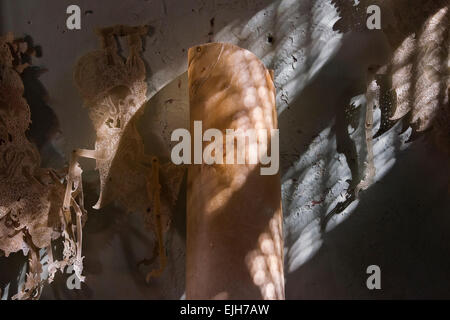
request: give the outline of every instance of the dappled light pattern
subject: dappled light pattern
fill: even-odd
[[[372,2],[362,1],[356,5],[344,1],[334,0],[341,18],[333,27],[343,32],[363,32],[365,28],[365,21],[367,17],[366,9],[368,5],[377,4],[383,9],[383,31],[392,46],[398,46],[394,51],[390,63],[381,67],[374,67],[368,72],[373,74],[375,82],[369,82],[367,100],[366,127],[372,116],[373,106],[381,107],[380,103],[387,103],[388,108],[382,108],[382,112],[390,112],[390,120],[384,119],[376,136],[380,135],[393,126],[386,122],[398,120],[408,115],[408,119],[415,133],[431,129],[439,113],[445,122],[448,114],[448,59],[448,4],[443,7],[444,1],[424,1],[421,5],[429,16],[410,12],[410,2],[398,1],[394,4],[383,1]],[[366,170],[366,177],[355,190],[356,197],[360,189],[367,189],[371,184],[367,178],[367,172],[372,179],[375,175],[375,169],[373,165],[372,138],[372,129],[367,127],[366,138],[367,160],[365,164]],[[381,100],[380,86],[385,86],[391,84],[393,94],[391,98],[384,96],[385,100]],[[449,125],[439,125],[434,126],[440,137]],[[376,104],[369,97],[371,91],[378,96]],[[386,74],[391,81],[386,82]],[[389,86],[383,90],[389,90]]]
[[[282,224],[279,217],[275,217],[270,220],[268,230],[260,235],[258,239],[258,248],[247,254],[246,258],[246,262],[253,280],[253,283],[259,287],[263,298],[273,300],[284,296],[283,259],[280,260],[280,256],[283,251],[283,243]]]
[[[277,111],[279,115],[287,109],[302,91],[340,47],[342,35],[332,30],[331,26],[339,18],[335,9],[329,0],[309,1],[287,0],[279,0],[277,1],[268,1],[267,5],[245,21],[239,20],[233,21],[225,26],[214,36],[216,41],[233,43],[252,52],[259,57],[268,68],[274,70],[274,83],[277,89]]]
[[[341,30],[360,30],[359,26],[366,17],[364,9],[370,4],[379,4],[383,11],[382,29],[393,50],[392,60],[377,71],[379,75],[387,74],[391,79],[392,90],[395,94],[389,111],[391,120],[398,120],[405,117],[415,132],[422,132],[432,129],[434,136],[444,138],[449,125],[444,123],[448,116],[448,105],[449,69],[448,65],[450,40],[448,32],[449,18],[449,2],[444,0],[430,1],[397,1],[393,2],[379,1],[363,1],[357,6],[351,6],[343,1],[334,0],[344,17],[335,26]],[[441,143],[442,149],[446,149],[445,143]],[[411,9],[417,6],[417,10]]]
[[[409,146],[408,140],[414,138],[417,132],[429,129],[440,139],[442,148],[449,145],[448,131],[448,3],[444,1],[357,1],[325,1],[324,11],[331,2],[339,16],[323,29],[324,33],[332,34],[330,28],[343,34],[342,40],[352,39],[327,58],[330,64],[324,63],[316,75],[326,86],[305,76],[305,70],[297,69],[306,86],[297,84],[289,97],[288,109],[282,110],[280,119],[282,142],[283,203],[286,231],[286,270],[293,274],[315,255],[322,245],[324,232],[330,231],[349,217],[358,205],[357,194],[385,176],[396,162],[396,154]],[[359,50],[352,45],[362,37],[375,39],[380,36],[386,38],[393,55],[384,57],[381,47],[375,50],[381,59],[375,59],[368,53],[355,54],[355,64],[344,63],[344,59],[349,59],[349,52]],[[382,14],[382,31],[368,31],[366,25],[367,16],[366,9],[371,4],[380,5]],[[359,61],[361,54],[366,64],[358,76]],[[318,96],[324,89],[331,94],[330,98]],[[297,127],[298,132],[291,130],[283,135],[283,128]],[[335,69],[339,69],[340,78],[334,76]],[[370,111],[370,105],[373,110],[372,116],[364,110]],[[398,120],[402,120],[407,125],[402,127]],[[296,101],[296,95],[304,100]],[[321,15],[315,12],[309,16]],[[350,107],[346,107],[351,97]],[[328,109],[320,107],[328,104]],[[303,122],[302,117],[310,117]],[[351,78],[346,74],[357,75]]]
[[[29,127],[31,117],[29,105],[24,98],[24,88],[20,75],[30,64],[34,49],[21,39],[14,39],[12,33],[0,38],[0,209],[0,254],[7,256],[20,251],[29,256],[26,279],[13,299],[39,299],[44,285],[52,282],[57,270],[63,271],[68,266],[72,266],[80,281],[84,281],[82,274],[83,267],[82,246],[82,227],[86,218],[83,200],[80,168],[76,166],[72,169],[78,176],[71,185],[64,177],[66,172],[40,168],[40,155],[35,145],[28,140],[26,133]],[[64,245],[61,261],[53,259],[53,240],[59,240]],[[49,258],[45,267],[40,263],[41,248]],[[67,203],[63,202],[67,182]],[[22,63],[26,59],[30,62]]]
[[[394,186],[405,181],[393,181],[401,176],[391,169],[416,177],[416,171],[405,169],[412,164],[401,160],[407,147],[409,156],[418,150],[410,147],[414,139],[433,136],[443,151],[449,149],[450,120],[448,62],[448,0],[304,0],[261,0],[255,1],[202,1],[186,8],[173,1],[165,2],[170,15],[152,20],[158,33],[151,41],[151,50],[146,50],[145,57],[149,67],[147,95],[152,96],[177,75],[186,70],[186,49],[209,40],[234,43],[255,53],[267,67],[275,70],[276,101],[281,131],[281,165],[288,297],[299,297],[294,290],[305,290],[305,297],[313,296],[311,287],[302,287],[302,279],[313,278],[307,268],[322,267],[317,262],[331,254],[332,260],[323,264],[351,264],[351,258],[341,256],[341,243],[335,244],[333,234],[342,233],[351,234],[350,248],[359,248],[354,234],[388,226],[376,219],[386,219],[382,212],[376,213],[372,228],[369,222],[348,230],[346,221],[367,221],[367,200],[375,208],[380,208],[378,195],[386,202],[392,194],[402,198],[404,194],[386,185],[388,191],[380,190],[385,178]],[[169,94],[155,103],[145,104],[140,108],[129,108],[134,115],[123,122],[116,111],[129,104],[130,87],[121,85],[111,91],[111,101],[105,101],[106,110],[111,110],[100,133],[111,149],[111,157],[118,160],[107,160],[95,151],[79,153],[96,159],[106,165],[103,204],[113,201],[122,189],[116,182],[136,179],[129,167],[121,174],[120,169],[127,160],[119,156],[135,141],[120,137],[135,136],[134,118],[140,117],[138,109],[177,105]],[[203,184],[204,188],[212,187],[214,198],[207,204],[213,218],[220,218],[221,200],[233,201],[236,190],[247,187],[256,168],[227,182],[227,189],[217,191],[207,178]],[[367,67],[375,61],[381,66],[375,74],[377,97],[373,112],[373,131],[366,127],[368,82],[366,75]],[[376,171],[372,186],[355,201],[351,197],[368,170],[369,145],[365,143],[373,135],[373,161]],[[141,204],[148,202],[145,174],[140,174],[137,188],[118,199]],[[382,31],[368,31],[366,27],[366,7],[373,4],[381,6]],[[431,203],[421,199],[414,201],[399,200],[388,204],[400,203],[404,207],[419,212],[413,205]],[[306,284],[316,283],[321,290],[326,290],[332,281],[317,273],[320,283],[310,279]],[[151,145],[155,140],[150,139],[144,153],[158,156],[164,169],[164,161]],[[391,58],[383,58],[382,38],[386,38],[392,53]],[[251,278],[253,284],[265,283],[260,279],[270,279],[267,271]],[[129,234],[136,237],[136,231],[121,223],[126,228],[120,236],[124,242]],[[65,133],[84,139],[83,132],[75,132],[73,123]],[[246,104],[253,105],[256,88],[250,88]],[[54,97],[71,107],[75,103],[61,99],[68,90],[60,90],[63,94]],[[263,254],[255,240],[255,246],[247,250],[258,256]],[[153,130],[169,130],[165,122],[157,123]],[[243,115],[240,124],[251,127],[252,121]],[[229,298],[230,294],[223,289],[214,297]],[[215,18],[215,27],[209,35],[209,26],[211,18]],[[404,216],[400,228],[415,217]],[[264,118],[262,111],[255,111],[255,118]],[[167,193],[162,177],[162,199]],[[387,251],[394,242],[385,241]],[[130,248],[124,245],[123,252],[131,252]],[[170,275],[165,282],[172,286]],[[431,196],[425,190],[420,196]],[[163,150],[168,140],[164,135]],[[157,9],[160,1],[152,1]],[[410,186],[403,191],[411,194]],[[391,235],[402,235],[400,230]]]
[[[418,45],[417,68],[418,75],[415,86],[414,104],[411,122],[416,125],[418,131],[423,131],[431,127],[434,120],[438,115],[439,111],[448,101],[447,90],[450,73],[448,69],[448,52],[450,45],[448,30],[450,22],[449,16],[450,4],[446,7],[442,8],[425,22],[417,44]]]
[[[200,164],[190,166],[188,175],[187,224],[187,258],[186,299],[195,299],[223,298],[232,299],[284,299],[284,291],[281,199],[279,175],[264,176],[259,173],[262,165],[250,162],[257,152],[266,152],[272,142],[270,137],[266,136],[267,146],[260,149],[249,141],[245,143],[245,164],[227,164],[226,158],[233,152],[234,163],[238,163],[237,153],[238,147],[237,142],[231,149],[223,141],[223,164]],[[225,134],[227,129],[242,130],[241,134],[248,129],[265,129],[269,131],[277,128],[277,118],[275,108],[275,90],[271,74],[253,53],[230,44],[214,43],[194,47],[189,50],[189,82],[191,121],[191,132],[193,132],[194,121],[202,121],[204,131],[214,127]],[[204,149],[216,141],[202,143]]]
[[[448,39],[448,7],[443,7],[425,21],[421,29],[417,32],[408,36],[395,51],[392,61],[392,86],[396,93],[397,99],[393,109],[392,120],[398,120],[411,113],[409,119],[415,130],[419,132],[424,131],[432,127],[439,113],[445,112],[445,107],[448,103],[448,95],[447,91],[449,74],[447,65],[449,40]]]
[[[388,8],[397,19],[389,25],[385,33],[394,50],[390,63],[379,69],[378,73],[382,77],[386,75],[391,78],[392,93],[394,93],[393,100],[389,109],[391,120],[396,121],[401,119],[410,125],[412,129],[411,139],[415,139],[422,133],[434,140],[441,151],[448,153],[450,144],[449,99],[450,70],[448,65],[449,61],[449,55],[450,39],[448,31],[449,19],[449,5],[444,1],[424,1],[421,5],[421,10],[407,10],[408,14],[404,14],[406,6],[411,4],[400,1],[392,5]]]
[[[367,5],[376,4],[382,8],[383,16],[383,31],[393,49],[393,55],[388,64],[368,69],[373,81],[368,81],[366,97],[359,105],[366,105],[365,153],[367,160],[364,164],[366,177],[355,190],[355,196],[363,185],[366,190],[375,181],[380,179],[391,169],[395,162],[395,151],[407,147],[406,141],[412,134],[432,128],[434,133],[448,132],[448,125],[439,124],[438,119],[448,119],[448,54],[448,4],[444,5],[445,1],[420,1],[420,10],[411,10],[413,4],[409,1],[396,1],[391,3],[383,1],[362,1],[358,4],[352,4],[348,1],[333,1],[336,5],[341,18],[333,27],[342,32],[365,32],[366,11]],[[332,213],[338,207],[339,213],[354,210],[353,196],[344,198],[339,206],[329,212]],[[404,118],[412,125],[412,131],[403,129],[397,125],[387,124],[383,121],[396,121]],[[342,218],[336,216],[326,230],[333,228]],[[373,127],[377,129],[376,139],[372,148]],[[392,92],[391,98],[384,92]],[[440,145],[449,145],[448,140]],[[386,117],[383,112],[391,113]],[[371,178],[367,180],[367,172]],[[370,121],[373,116],[375,123]],[[379,110],[383,105],[387,107]],[[399,138],[394,136],[400,134]],[[372,126],[367,125],[372,122]]]
[[[416,41],[414,35],[408,36],[394,53],[392,61],[392,87],[394,88],[397,98],[392,109],[391,120],[398,120],[404,117],[411,109],[411,103],[410,98],[412,95],[413,68],[415,55]]]

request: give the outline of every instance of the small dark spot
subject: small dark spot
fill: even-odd
[[[149,213],[151,212],[151,208],[149,208],[151,207],[147,208],[146,212]]]
[[[210,25],[213,29],[215,22],[215,17],[214,17],[213,18],[212,17],[210,21]]]
[[[184,53],[186,51],[183,47],[182,52]]]
[[[178,82],[178,88],[181,88],[181,85],[182,83],[180,79]]]
[[[113,119],[110,118],[105,122],[108,127],[111,128],[112,128],[112,123],[114,122]]]
[[[94,13],[93,10],[86,10],[85,13],[85,15],[90,15]]]
[[[35,52],[35,56],[39,58],[42,57],[42,48],[41,46],[38,46],[34,47]]]
[[[13,225],[13,220],[12,222],[11,218],[7,218],[4,223],[7,228],[11,228]]]
[[[267,42],[271,44],[275,43],[274,42],[274,38],[270,33],[267,38]]]
[[[9,142],[12,142],[13,140],[13,138],[11,134],[9,132],[8,134],[8,138]]]
[[[167,103],[172,104],[174,101],[174,99],[169,99],[165,101],[166,105]]]
[[[26,22],[28,23],[26,24],[31,25],[32,23],[32,21],[30,20]]]
[[[214,33],[212,31],[207,34],[210,36],[212,36]]]

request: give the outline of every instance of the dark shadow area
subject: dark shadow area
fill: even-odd
[[[27,101],[31,112],[31,123],[27,135],[28,139],[35,144],[40,152],[43,167],[62,168],[65,162],[60,150],[56,150],[52,143],[58,136],[61,137],[62,133],[60,130],[59,121],[54,111],[49,105],[49,94],[39,78],[44,73],[48,71],[44,68],[32,65],[25,69],[21,76],[24,86],[24,97]],[[23,39],[36,57],[41,58],[43,53],[41,46],[35,46],[34,42],[30,35],[26,35]],[[32,56],[22,55],[23,63],[31,63]]]
[[[27,256],[24,255],[22,251],[14,253],[7,257],[4,256],[0,257],[0,290],[2,291],[0,295],[0,300],[5,293],[6,288],[9,284],[8,296],[9,298],[18,292],[21,271],[23,267],[25,267],[27,263]]]
[[[413,132],[409,141],[415,141],[407,151],[401,151],[397,141],[394,146],[396,163],[386,176],[363,193],[357,207],[346,220],[329,232],[321,234],[323,244],[319,251],[308,261],[295,271],[287,275],[287,298],[298,299],[355,299],[376,298],[393,299],[448,298],[450,294],[448,287],[450,260],[447,256],[450,248],[447,227],[450,221],[449,216],[443,213],[449,212],[448,182],[449,176],[448,158],[433,147],[426,132]],[[396,1],[391,9],[397,25],[388,25],[384,30],[392,49],[396,49],[410,33],[419,33],[425,21],[444,5],[448,4],[444,1]],[[346,33],[342,49],[355,50],[351,44],[345,42],[345,38],[359,33],[365,26],[367,2],[363,1],[356,8],[351,1],[333,1],[338,7],[342,19],[335,25],[336,29]],[[375,138],[391,130],[397,122],[390,120],[396,97],[388,74],[377,77],[380,90],[381,124]],[[349,123],[344,123],[337,106],[336,113],[324,109],[319,113],[324,116],[323,122],[336,121],[337,152],[344,153],[353,176],[351,157],[354,150],[344,131]],[[322,70],[315,82],[308,86],[302,94],[303,106],[311,101],[327,100],[319,96],[320,89],[314,94],[313,87],[331,83],[328,73],[339,64],[341,50]],[[382,272],[382,290],[369,291],[366,285],[366,268],[373,264],[380,265]],[[288,124],[291,117],[311,119],[305,108],[294,112],[291,108],[280,116]],[[336,206],[334,214],[341,212],[354,200],[350,198]],[[364,93],[365,89],[361,90],[350,88],[352,92],[341,101],[344,106],[349,97]],[[284,154],[288,170],[291,163],[297,159],[295,154]],[[402,119],[404,131],[409,127],[410,115]],[[285,178],[301,177],[302,172],[297,172]],[[287,239],[289,248],[298,239]],[[419,204],[410,197],[421,196]],[[418,78],[414,72],[412,81],[414,85]],[[284,133],[286,139],[296,132]],[[310,146],[307,138],[304,147]],[[340,101],[335,96],[331,101]],[[302,154],[306,148],[297,153]],[[324,128],[318,127],[317,132]],[[384,209],[380,210],[381,202]]]
[[[297,270],[287,275],[287,297],[298,299],[412,299],[449,298],[450,264],[450,235],[447,228],[450,222],[450,216],[442,213],[450,213],[450,204],[448,194],[448,182],[450,173],[446,166],[446,158],[431,149],[422,139],[414,144],[407,150],[398,154],[397,162],[386,176],[361,195],[361,200],[356,210],[343,222],[331,231],[323,235],[324,243],[316,255]],[[367,277],[366,268],[374,264],[381,267],[382,290],[369,291],[366,286]],[[409,201],[409,195],[422,195],[418,206],[416,201]],[[379,203],[383,203],[384,210],[380,210]]]
[[[149,267],[139,264],[144,258],[153,256],[153,246],[156,241],[152,233],[145,228],[141,215],[134,213],[127,214],[121,209],[111,204],[99,210],[91,210],[86,225],[83,229],[83,247],[85,283],[81,283],[81,290],[68,290],[66,283],[71,274],[57,272],[54,283],[45,287],[41,299],[91,299],[100,295],[106,299],[138,299],[143,296],[149,299],[179,299],[183,293],[170,286],[171,281],[178,281],[175,271],[176,265],[169,265],[161,278],[155,279],[146,285],[145,277]],[[98,199],[98,191],[95,184],[85,182],[85,199],[87,208],[92,207]],[[105,254],[109,254],[114,247],[117,251],[112,254],[116,262],[112,264],[110,260],[106,261],[101,257]],[[179,232],[180,221],[183,217],[175,216],[173,223],[175,229]],[[97,289],[106,281],[110,284],[108,292]],[[168,235],[166,241],[167,248],[171,248],[173,241],[173,235]],[[181,195],[176,207],[185,207],[185,203],[181,203],[186,196]],[[176,261],[169,250],[169,261]],[[151,268],[159,263],[155,260]],[[132,292],[128,291],[130,286],[134,288]],[[177,285],[176,289],[185,287]],[[127,285],[125,281],[133,282]],[[95,175],[92,171],[89,175]],[[157,287],[161,290],[153,290]]]

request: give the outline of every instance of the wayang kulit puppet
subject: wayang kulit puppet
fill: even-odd
[[[24,58],[34,54],[33,48],[29,48],[26,42],[20,39],[14,39],[12,33],[0,38],[0,253],[6,256],[21,251],[28,256],[28,269],[25,283],[13,299],[39,299],[44,283],[52,281],[57,270],[62,270],[71,265],[77,277],[82,281],[83,259],[81,252],[82,244],[82,227],[86,219],[81,178],[81,168],[77,165],[72,166],[70,173],[40,167],[40,155],[35,145],[30,142],[26,136],[31,120],[30,108],[24,97],[24,88],[20,74],[31,65],[23,62]],[[64,245],[61,260],[54,259],[54,244],[59,241]],[[45,266],[48,275],[46,279],[40,278],[44,268],[41,262],[42,250],[49,257]]]

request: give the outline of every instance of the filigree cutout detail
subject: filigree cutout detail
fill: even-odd
[[[147,281],[152,275],[160,275],[166,263],[163,235],[169,226],[173,209],[185,170],[170,163],[161,164],[156,156],[145,154],[143,140],[137,129],[137,122],[143,111],[147,98],[146,67],[140,55],[143,49],[142,38],[149,32],[146,26],[129,27],[120,25],[98,30],[102,48],[88,53],[79,59],[74,72],[75,83],[83,98],[96,132],[95,150],[74,150],[71,168],[76,165],[79,157],[95,158],[100,177],[100,196],[94,208],[99,209],[114,201],[130,212],[140,212],[144,214],[147,227],[155,233],[159,248],[160,268],[155,272],[150,272]],[[121,37],[126,37],[128,48],[128,55],[125,59],[120,55],[117,40]]]
[[[0,38],[0,249],[7,257],[12,253],[20,251],[29,256],[28,271],[25,284],[21,290],[13,299],[39,299],[43,285],[47,282],[51,282],[57,270],[62,270],[68,265],[77,266],[78,276],[82,282],[81,232],[82,222],[87,217],[83,205],[82,194],[78,191],[81,187],[81,175],[76,187],[67,194],[71,199],[71,204],[63,209],[65,184],[64,173],[40,167],[40,155],[36,147],[27,139],[26,134],[31,121],[29,105],[24,98],[24,88],[20,75],[31,64],[22,62],[24,57],[34,55],[34,50],[28,47],[26,42],[20,39],[14,39],[12,33]],[[43,268],[40,258],[40,249],[47,250],[47,254],[52,256],[52,241],[62,239],[64,243],[71,242],[77,243],[75,249],[64,255],[63,261],[54,261],[49,270],[51,276],[47,279],[40,279]],[[73,223],[71,210],[75,210],[77,223]]]

